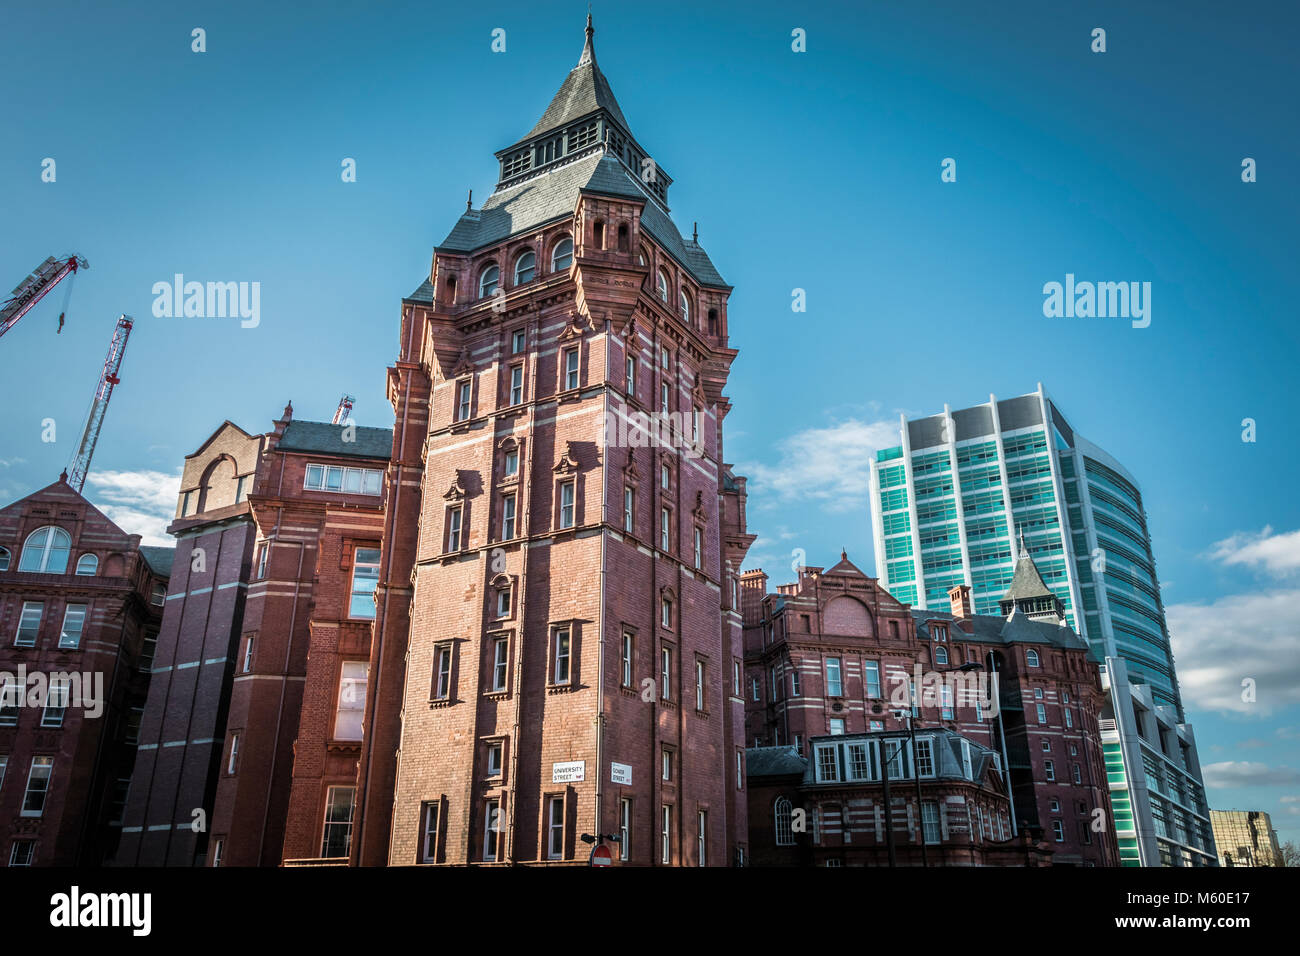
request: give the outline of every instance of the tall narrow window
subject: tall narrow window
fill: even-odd
[[[535,275],[536,257],[532,251],[526,251],[517,258],[515,266],[515,285],[532,281]]]
[[[50,679],[40,724],[44,728],[56,728],[62,726],[70,695],[69,677],[55,677]]]
[[[827,695],[833,697],[842,696],[841,661],[839,657],[828,657],[825,664],[826,672]]]
[[[355,798],[355,788],[347,786],[328,787],[322,841],[322,858],[338,858],[348,856],[350,849]]]
[[[511,367],[510,374],[510,405],[516,405],[521,404],[523,400],[523,379],[524,371],[522,365],[516,365]]]
[[[358,548],[355,550],[349,609],[349,617],[356,619],[374,619],[376,615],[376,607],[374,595],[379,580],[380,548]]]
[[[439,819],[439,804],[435,802],[424,802],[422,806],[422,831],[421,862],[428,863],[436,863],[438,825]]]
[[[671,806],[664,806],[662,809],[661,824],[661,862],[668,865],[671,861],[671,818],[672,810]]]
[[[683,323],[689,325],[691,318],[691,312],[689,298],[684,290],[679,293],[679,311]]]
[[[564,798],[560,796],[553,796],[548,799],[548,826],[547,855],[549,859],[562,859],[564,855]]]
[[[697,865],[702,867],[707,865],[707,810],[699,810],[698,815],[697,846]]]
[[[484,830],[483,857],[484,862],[495,862],[497,858],[497,848],[499,829],[499,802],[496,798],[485,801]]]
[[[629,486],[625,486],[624,493],[624,530],[629,533],[633,531],[633,519],[634,489]]]
[[[630,859],[631,847],[630,839],[632,822],[632,799],[625,797],[620,799],[620,826],[619,830],[620,846],[620,862]]]
[[[570,528],[574,526],[575,520],[575,489],[574,482],[570,480],[560,484],[559,528]]]
[[[29,771],[29,775],[20,814],[23,817],[38,817],[42,815],[49,788],[53,765],[53,758],[48,756],[37,756],[32,759]]]
[[[557,272],[561,270],[567,270],[571,265],[573,253],[573,240],[566,237],[555,245],[552,255],[552,271]]]
[[[564,354],[565,368],[565,389],[576,389],[579,385],[579,350],[576,348],[571,348],[566,350]]]
[[[59,643],[59,649],[74,649],[79,647],[87,612],[87,605],[70,603],[66,607]]]
[[[553,683],[559,685],[569,683],[571,678],[571,633],[568,627],[557,629],[554,633],[554,648]]]
[[[37,601],[24,601],[14,642],[15,647],[35,647],[43,612],[43,602]]]
[[[513,540],[516,535],[516,496],[513,492],[503,496],[502,505],[502,540]]]
[[[507,637],[496,637],[493,642],[493,658],[492,681],[491,689],[495,692],[506,691],[508,678],[509,641]]]
[[[462,510],[460,505],[447,510],[447,552],[453,552],[461,550],[461,532]]]
[[[697,658],[696,665],[695,683],[696,703],[697,712],[705,710],[705,663]]]
[[[457,402],[456,421],[464,421],[469,419],[471,410],[472,383],[467,380],[459,383],[457,389],[458,398]]]
[[[526,334],[524,330],[517,330],[512,333],[511,348],[512,354],[519,354],[524,351],[526,343]]]
[[[661,414],[668,414],[670,409],[670,388],[668,383],[661,383],[660,395],[661,399]]]
[[[629,396],[635,397],[636,391],[636,359],[634,355],[629,355],[626,359],[626,391]]]
[[[694,529],[694,567],[698,570],[703,568],[703,531],[698,527]]]
[[[239,749],[240,737],[238,733],[232,733],[227,767],[227,773],[233,775],[236,771]]]
[[[672,629],[673,624],[673,607],[671,599],[664,597],[661,603],[661,623],[664,628]]]
[[[363,720],[368,682],[368,661],[344,661],[341,666],[340,684],[334,732],[334,739],[341,741],[358,741],[363,739]]]
[[[692,444],[698,444],[700,437],[700,411],[698,407],[692,407]]]
[[[490,779],[501,778],[503,771],[503,757],[504,743],[500,740],[487,742],[486,751],[486,776]]]
[[[505,477],[512,477],[518,473],[519,455],[517,448],[506,451],[504,458],[503,472]]]
[[[621,687],[631,687],[633,682],[633,666],[634,636],[628,632],[624,632],[622,636],[621,651]]]
[[[434,678],[433,697],[437,700],[449,700],[450,688],[450,675],[452,659],[452,647],[448,645],[439,645],[434,652]]]
[[[671,699],[670,689],[671,685],[672,650],[666,646],[661,649],[661,698],[666,701]]]
[[[660,269],[657,274],[657,293],[662,302],[667,303],[669,299],[668,287],[669,283],[667,274],[664,270]]]
[[[937,802],[925,800],[922,804],[922,820],[924,841],[928,844],[939,844],[941,833],[939,818],[939,807]]]
[[[864,663],[866,682],[867,697],[876,698],[881,697],[880,671],[880,666],[878,662],[869,660]]]
[[[671,542],[670,525],[671,517],[669,508],[665,507],[661,509],[661,550],[666,552],[670,550],[670,540]]]
[[[775,841],[778,846],[787,846],[795,844],[792,826],[792,803],[787,797],[779,797],[775,802],[773,815],[775,836]]]
[[[242,669],[243,673],[250,673],[252,670],[255,641],[255,637],[252,633],[246,637],[245,646],[245,650]]]
[[[259,552],[257,574],[258,580],[266,578],[271,545],[269,541],[263,541],[259,547]]]
[[[481,298],[489,296],[496,292],[500,278],[500,270],[494,263],[483,270],[480,276],[480,287],[479,294]]]

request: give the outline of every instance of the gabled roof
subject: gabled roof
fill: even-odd
[[[596,62],[593,39],[594,30],[589,12],[585,31],[586,39],[578,64],[571,70],[540,119],[524,139],[532,139],[602,109],[609,113],[614,120],[627,131],[628,126],[609,84]]]
[[[863,577],[867,576],[849,560],[846,551],[842,551],[841,555],[841,559],[836,565],[824,572],[826,574],[851,574]]]
[[[169,578],[171,573],[176,551],[176,547],[152,546],[140,546],[140,552],[151,569],[157,575],[164,578]]]
[[[927,622],[936,620],[950,623],[954,639],[990,644],[1004,645],[1014,643],[1052,645],[1065,648],[1087,649],[1088,645],[1074,630],[1055,621],[1033,620],[1027,615],[1018,612],[1007,619],[996,615],[977,615],[966,620],[962,626],[971,626],[973,634],[957,629],[957,619],[951,613],[932,609],[913,608],[911,612],[915,623],[918,638],[928,642],[931,638]]]
[[[1043,597],[1055,597],[1054,593],[1047,587],[1031,556],[1025,551],[1017,562],[1013,578],[1009,588],[1002,600],[1007,601]]]
[[[312,452],[341,456],[387,460],[391,457],[393,434],[392,429],[360,426],[355,426],[353,441],[344,441],[344,433],[349,426],[299,420],[292,420],[286,426],[276,448],[283,451]]]
[[[789,775],[802,776],[808,767],[807,761],[799,755],[793,746],[764,747],[748,748],[745,754],[745,773],[748,778]]]

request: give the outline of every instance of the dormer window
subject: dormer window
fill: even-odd
[[[666,303],[669,301],[668,294],[668,275],[663,269],[659,269],[657,276],[657,292],[662,302]]]
[[[516,285],[532,281],[534,277],[536,264],[536,255],[531,251],[526,251],[517,258],[515,265],[514,281]]]
[[[567,237],[558,242],[553,250],[551,267],[553,272],[567,270],[572,263],[573,249],[573,240]]]
[[[499,285],[500,271],[497,265],[491,264],[485,268],[481,274],[479,284],[480,293],[479,291],[480,298],[489,296],[495,293]]]

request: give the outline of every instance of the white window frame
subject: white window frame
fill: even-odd
[[[29,767],[29,772],[19,815],[26,818],[41,817],[51,788],[54,760],[53,756],[43,755],[37,755],[32,757]],[[40,805],[35,809],[29,809],[28,805],[34,795],[39,795]],[[34,788],[33,783],[38,780],[42,783],[39,788]],[[44,772],[38,776],[38,768]]]
[[[559,686],[572,684],[572,652],[573,648],[572,629],[566,625],[553,629],[552,684]]]
[[[843,669],[840,657],[826,657],[825,662],[826,692],[828,697],[843,697]]]
[[[492,684],[491,689],[493,693],[506,691],[509,686],[509,637],[500,635],[493,638]]]
[[[559,503],[558,526],[562,529],[574,528],[576,521],[576,483],[572,478],[559,483]]]
[[[514,276],[514,284],[519,285],[533,280],[536,275],[536,254],[531,250],[525,250],[515,259]],[[528,264],[524,265],[527,259]],[[527,273],[526,278],[523,273]]]
[[[558,860],[564,858],[565,841],[564,796],[548,796],[547,807],[547,859]]]
[[[479,280],[479,298],[485,298],[494,294],[500,283],[500,268],[494,263],[489,263],[481,270]]]
[[[517,500],[515,492],[510,492],[503,495],[502,502],[502,540],[506,541],[513,540],[517,533],[516,522]]]
[[[44,615],[44,601],[24,601],[20,612],[18,626],[15,633],[14,647],[35,647],[37,642]],[[34,610],[35,616],[34,624],[28,621],[29,616]],[[30,631],[30,639],[23,640],[24,630]]]

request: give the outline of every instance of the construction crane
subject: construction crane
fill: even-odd
[[[337,425],[345,424],[350,417],[354,401],[354,397],[344,394],[341,398],[331,423]]]
[[[78,270],[88,268],[88,262],[78,255],[70,255],[60,259],[49,257],[42,263],[13,290],[11,297],[0,304],[0,337],[6,333],[50,291],[64,279],[75,275]],[[66,311],[67,301],[65,296],[64,307],[59,316],[59,331],[61,331]],[[69,284],[68,293],[72,290]]]
[[[79,447],[68,469],[68,484],[80,493],[83,487],[111,396],[114,388],[120,381],[119,374],[126,346],[134,322],[130,316],[122,315],[118,320],[103,367]]]

